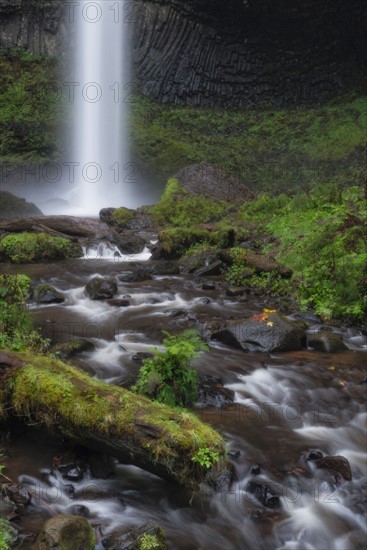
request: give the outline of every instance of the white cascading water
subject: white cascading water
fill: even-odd
[[[82,0],[75,11],[76,33],[76,43],[74,80],[77,84],[74,89],[75,93],[73,127],[73,135],[75,162],[79,163],[75,170],[77,187],[74,203],[82,215],[97,215],[101,208],[128,205],[129,199],[126,187],[126,176],[129,172],[127,138],[127,105],[126,100],[129,90],[129,78],[127,47],[127,39],[128,25],[124,16],[124,0],[115,1],[101,0],[93,2]]]

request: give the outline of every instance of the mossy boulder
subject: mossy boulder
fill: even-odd
[[[66,342],[62,342],[57,344],[52,348],[52,352],[58,355],[62,360],[66,360],[73,357],[85,352],[93,351],[95,348],[94,344],[90,341],[85,339],[77,338]]]
[[[95,546],[95,536],[92,528],[86,519],[80,516],[68,515],[57,515],[47,521],[37,539],[35,545],[35,550],[94,550]]]
[[[63,294],[58,291],[50,285],[46,284],[40,284],[34,291],[34,298],[36,302],[45,304],[50,303],[61,303],[65,301]]]
[[[163,531],[157,523],[153,521],[148,521],[147,523],[137,528],[129,529],[130,530],[117,531],[104,539],[102,542],[105,549],[112,550],[167,550],[167,545],[165,536]]]
[[[45,233],[32,233],[24,232],[20,233],[9,234],[2,238],[0,242],[0,260],[13,263],[30,263],[81,257],[83,253],[81,246],[77,243],[62,237],[55,237]]]
[[[152,260],[163,259],[176,259],[183,255],[189,248],[198,243],[204,242],[209,240],[209,231],[202,229],[198,229],[194,228],[190,229],[182,228],[171,228],[160,231],[158,238],[158,243],[152,250]]]
[[[18,197],[9,192],[3,191],[0,194],[0,218],[5,219],[9,219],[18,217],[39,216],[43,215],[41,211],[34,203],[28,202],[23,198]]]
[[[193,249],[188,251],[180,258],[179,263],[181,268],[184,273],[192,273],[199,269],[204,267],[212,263],[220,258],[220,251],[214,247],[209,245],[207,246],[203,246],[197,249]]]
[[[84,293],[91,299],[94,300],[98,300],[111,299],[117,292],[117,286],[116,282],[110,279],[105,279],[100,277],[96,277],[87,283]]]
[[[131,209],[124,207],[117,208],[103,208],[99,213],[100,220],[108,224],[108,225],[112,225],[123,228],[127,227],[129,223],[134,217],[135,211]]]

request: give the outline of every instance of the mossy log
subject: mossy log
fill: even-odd
[[[124,462],[131,463],[155,474],[190,488],[195,488],[205,478],[207,471],[191,459],[199,449],[206,448],[224,458],[224,440],[212,427],[203,423],[191,412],[170,408],[124,389],[95,380],[85,373],[58,360],[45,356],[36,356],[24,353],[0,352],[0,375],[1,379],[0,402],[0,419],[12,414],[22,418],[26,422],[34,423],[77,443],[109,454]]]

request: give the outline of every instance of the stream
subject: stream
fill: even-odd
[[[284,353],[246,353],[211,341],[209,352],[202,352],[194,363],[200,374],[221,377],[225,386],[235,391],[235,403],[221,408],[194,406],[195,413],[221,431],[227,440],[230,459],[236,471],[236,479],[229,490],[216,492],[205,488],[195,494],[131,465],[114,463],[112,477],[104,479],[92,476],[88,469],[79,481],[67,482],[52,465],[54,456],[63,452],[63,443],[34,428],[14,436],[6,445],[7,463],[6,474],[36,495],[18,523],[24,532],[37,532],[51,513],[39,497],[56,513],[83,513],[95,528],[98,542],[96,549],[102,549],[101,539],[117,529],[139,526],[150,519],[157,521],[166,533],[169,549],[176,550],[350,550],[365,548],[367,535],[365,517],[367,500],[366,447],[366,365],[367,338],[355,328],[332,327],[343,339],[349,350],[336,354],[327,354],[309,349]],[[35,323],[46,337],[61,341],[82,337],[91,340],[95,346],[94,351],[85,352],[71,362],[107,383],[122,385],[137,374],[140,366],[134,357],[139,352],[147,352],[162,343],[162,329],[176,333],[193,326],[201,332],[205,322],[248,317],[273,304],[261,297],[250,295],[245,302],[226,295],[224,285],[219,278],[210,277],[217,284],[215,290],[202,290],[202,281],[190,275],[156,276],[151,280],[135,283],[120,282],[117,275],[132,268],[132,263],[96,258],[23,266],[3,265],[2,272],[27,274],[36,282],[47,282],[65,295],[65,303],[30,306]],[[114,277],[119,287],[117,298],[126,297],[130,304],[126,307],[116,307],[104,301],[92,301],[84,295],[84,287],[89,280],[98,275]],[[330,470],[316,469],[312,460],[308,460],[311,450],[334,456],[342,455],[349,461],[353,477],[350,482],[335,476]],[[279,506],[263,507],[247,488],[254,481],[271,487],[279,497]],[[33,543],[25,541],[21,547],[27,550],[33,547]]]

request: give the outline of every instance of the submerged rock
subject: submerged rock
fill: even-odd
[[[302,325],[291,321],[274,312],[267,315],[261,315],[246,319],[240,322],[237,321],[228,323],[226,327],[213,333],[210,338],[218,340],[229,346],[251,352],[256,351],[266,352],[281,351],[294,351],[299,350],[306,344],[306,335]]]
[[[157,523],[153,521],[149,521],[140,527],[127,530],[116,531],[104,539],[102,540],[103,548],[110,550],[141,550],[145,549],[154,550],[167,550],[167,545],[165,536],[163,531]]]
[[[94,550],[95,546],[95,536],[92,528],[88,522],[84,517],[71,515],[57,515],[47,521],[37,539],[35,545],[35,550]]]
[[[96,277],[89,281],[85,288],[85,293],[90,299],[95,300],[100,300],[109,299],[113,297],[117,292],[117,286],[116,282],[109,279],[105,279],[98,277]]]
[[[321,330],[317,331],[312,331],[307,334],[307,345],[319,351],[327,353],[337,353],[348,349],[340,336],[330,331],[326,330]]]

